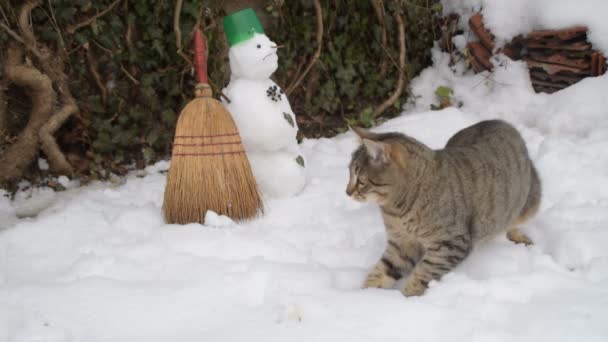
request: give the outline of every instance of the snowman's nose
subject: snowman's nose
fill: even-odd
[[[279,48],[283,48],[285,46],[283,45],[276,45],[272,46],[272,48],[279,49]]]

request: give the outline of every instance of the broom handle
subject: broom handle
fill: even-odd
[[[204,84],[208,83],[207,70],[207,63],[206,50],[204,38],[201,29],[197,28],[194,34],[194,48],[195,56],[194,54],[195,67],[197,75],[198,82]]]

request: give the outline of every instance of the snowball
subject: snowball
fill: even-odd
[[[263,194],[272,197],[289,197],[294,195],[301,191],[306,182],[305,168],[296,161],[299,156],[285,152],[263,153],[265,152],[250,152],[248,156],[254,175]]]
[[[223,215],[219,215],[215,212],[210,210],[208,210],[205,215],[205,219],[204,221],[206,226],[221,227],[230,226],[235,224],[233,220],[228,217]]]
[[[38,166],[40,170],[47,170],[49,169],[49,165],[46,159],[40,158],[38,158]]]

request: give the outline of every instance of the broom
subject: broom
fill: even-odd
[[[240,139],[239,133],[231,115],[220,102],[212,98],[212,92],[207,78],[206,50],[201,30],[197,29],[194,35],[195,65],[198,82],[195,89],[195,98],[184,107],[177,122],[170,166],[165,187],[163,209],[165,221],[169,223],[186,224],[196,222],[203,224],[206,212],[210,210],[238,221],[255,217],[259,212],[263,212],[263,206],[258,187]]]

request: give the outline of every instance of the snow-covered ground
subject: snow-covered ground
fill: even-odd
[[[448,67],[448,57],[435,50],[434,64],[412,83],[418,101],[405,109],[404,115],[379,126],[378,131],[401,131],[439,149],[455,131],[486,118],[504,118],[521,130],[543,180],[544,196],[540,213],[523,227],[537,244],[529,247],[513,244],[502,236],[477,247],[468,259],[439,282],[433,282],[424,297],[404,298],[398,290],[359,289],[364,277],[384,249],[384,231],[378,209],[349,199],[345,194],[350,154],[358,144],[352,132],[330,139],[306,140],[303,144],[309,175],[308,185],[298,197],[267,202],[266,216],[245,224],[235,224],[220,217],[209,217],[210,225],[164,225],[160,210],[167,166],[165,161],[116,183],[98,183],[81,188],[62,178],[69,190],[58,193],[43,188],[21,193],[14,202],[0,196],[0,342],[229,341],[562,341],[608,341],[608,75],[583,81],[554,95],[534,94],[523,64],[500,58],[495,72],[476,75]],[[437,85],[453,87],[455,100],[463,102],[463,108],[428,112]],[[608,35],[597,32],[598,44],[608,46]],[[41,210],[36,217],[18,219]],[[479,1],[454,1],[463,5]]]

